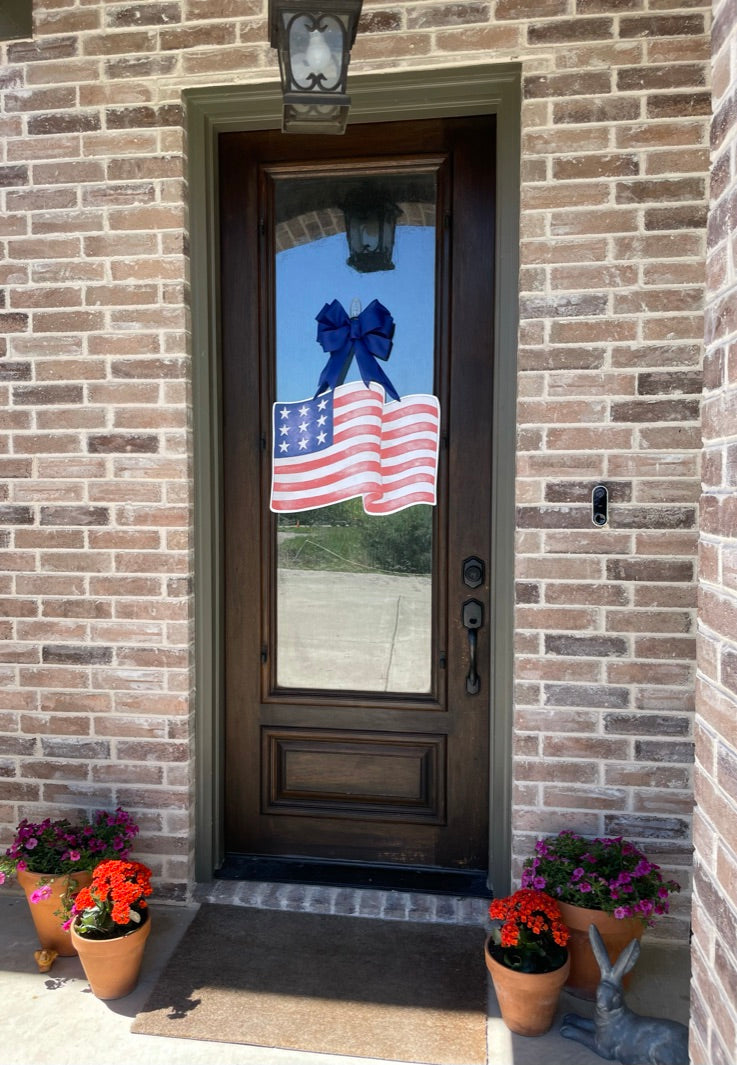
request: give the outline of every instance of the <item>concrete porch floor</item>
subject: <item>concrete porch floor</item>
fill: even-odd
[[[0,984],[4,996],[0,1026],[0,1060],[8,1065],[171,1065],[362,1065],[375,1059],[341,1057],[235,1044],[172,1039],[131,1034],[131,1021],[144,1004],[159,975],[199,907],[152,904],[152,928],[139,985],[129,997],[106,1004],[91,995],[78,958],[58,958],[49,974],[39,974],[32,953],[38,946],[25,898],[17,895],[0,896]],[[646,936],[627,1001],[636,1011],[687,1022],[690,971],[687,946],[659,942]],[[532,1040],[511,1034],[500,1019],[493,992],[489,986],[488,1065],[594,1065],[603,1059],[558,1034],[559,1017],[547,1035]],[[290,886],[261,885],[261,905],[286,906],[290,897]],[[478,899],[470,906],[445,907],[444,916],[467,923],[478,923]],[[563,993],[558,1017],[567,1012],[592,1013],[590,1005]],[[407,903],[389,891],[382,907],[407,914]],[[440,898],[436,907],[428,899],[423,918],[443,919]],[[203,901],[211,894],[206,884],[197,892]],[[292,898],[302,890],[292,889]]]

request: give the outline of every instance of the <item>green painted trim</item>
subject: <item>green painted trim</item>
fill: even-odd
[[[495,636],[490,665],[492,682],[490,884],[498,895],[509,890],[511,863],[511,789],[514,585],[514,481],[519,219],[521,68],[517,63],[354,76],[350,83],[352,124],[496,113],[498,193],[495,345],[496,349],[494,488],[491,518],[493,534],[491,569],[496,576],[491,607]],[[281,126],[281,94],[279,84],[267,84],[191,89],[184,92],[188,121],[193,359],[195,514],[196,826],[196,877],[208,881],[223,858],[223,729],[222,662],[221,511],[221,447],[218,416],[220,388],[218,365],[217,137],[220,132],[276,128]]]
[[[32,0],[3,0],[0,9],[0,40],[7,40],[32,37],[33,24],[32,13]]]

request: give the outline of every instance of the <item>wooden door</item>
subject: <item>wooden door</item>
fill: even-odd
[[[446,870],[487,869],[490,679],[488,675],[491,512],[494,194],[494,119],[477,117],[349,127],[343,138],[286,136],[274,131],[224,134],[220,137],[222,404],[224,483],[226,849],[232,853]],[[436,505],[421,502],[389,514],[368,513],[359,497],[324,506],[324,495],[314,487],[315,508],[275,513],[271,469],[294,402],[303,401],[305,427],[322,399],[362,379],[355,358],[342,378],[318,389],[327,354],[316,340],[316,315],[335,298],[353,318],[376,297],[394,318],[393,348],[381,367],[399,394],[434,394],[440,403]],[[380,212],[396,222],[393,259],[345,266],[351,252],[345,230],[358,226],[366,252],[376,248]]]

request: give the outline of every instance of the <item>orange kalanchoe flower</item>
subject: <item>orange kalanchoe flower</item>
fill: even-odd
[[[524,888],[505,898],[493,900],[489,908],[489,915],[492,920],[502,922],[497,934],[498,940],[497,949],[500,961],[508,967],[529,971],[546,971],[559,967],[565,961],[565,948],[569,938],[569,931],[563,923],[557,902],[545,893],[529,888]]]
[[[81,934],[90,934],[97,938],[101,937],[108,938],[123,934],[125,930],[140,923],[147,905],[146,898],[151,895],[151,870],[141,863],[133,861],[109,860],[98,865],[94,871],[91,884],[78,892],[73,909],[73,916],[78,918],[74,928]]]

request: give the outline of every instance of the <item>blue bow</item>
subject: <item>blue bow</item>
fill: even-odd
[[[322,370],[315,395],[334,388],[344,380],[354,355],[362,379],[367,388],[372,381],[382,384],[386,393],[394,399],[399,400],[399,395],[389,379],[375,360],[387,360],[391,351],[394,322],[392,314],[375,298],[357,317],[350,318],[341,303],[337,300],[325,304],[316,317],[318,323],[317,340],[330,356]]]

